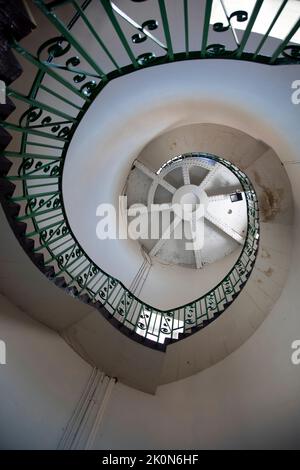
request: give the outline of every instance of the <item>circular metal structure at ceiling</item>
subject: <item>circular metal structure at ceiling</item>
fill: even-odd
[[[128,177],[125,194],[129,205],[138,208],[142,204],[147,205],[147,212],[143,219],[147,230],[142,232],[138,240],[146,254],[153,260],[159,261],[165,265],[178,265],[196,269],[200,269],[223,258],[239,249],[244,244],[247,227],[247,204],[243,188],[237,176],[230,168],[230,163],[226,166],[216,156],[205,153],[194,153],[176,156],[154,171],[137,159]],[[132,220],[129,214],[128,223]]]

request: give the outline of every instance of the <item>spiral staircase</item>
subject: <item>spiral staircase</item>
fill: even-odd
[[[84,367],[92,368],[85,400],[90,403],[91,388],[103,387],[103,403],[108,400],[117,379],[121,385],[111,400],[116,404],[122,391],[128,403],[137,402],[141,408],[153,409],[152,399],[158,397],[157,414],[165,404],[164,394],[178,386],[178,397],[184,393],[186,382],[221,369],[255,340],[283,301],[284,311],[297,305],[297,235],[299,199],[299,156],[298,107],[291,102],[292,84],[297,78],[300,60],[300,5],[294,0],[261,0],[240,2],[219,0],[48,0],[34,0],[26,10],[22,2],[3,3],[1,17],[1,78],[7,84],[7,104],[1,106],[1,250],[1,294],[23,312],[58,334],[78,360],[84,384]],[[205,207],[205,243],[200,251],[185,252],[182,240],[138,241],[130,238],[99,240],[96,233],[98,203],[109,203],[117,207],[119,195],[127,196],[128,205],[162,203],[168,210],[173,202],[201,200]],[[63,426],[63,436],[53,438],[59,448],[94,448],[99,415],[83,429],[80,439],[73,429],[82,426],[83,405],[78,405],[71,420]],[[112,448],[109,431],[99,445]],[[290,325],[296,336],[299,320],[296,315]],[[156,395],[152,397],[136,396],[140,391]],[[124,448],[132,447],[134,441],[125,439]],[[292,380],[293,392],[299,385],[299,379]],[[183,446],[197,446],[193,440]],[[175,398],[177,408],[182,402]]]

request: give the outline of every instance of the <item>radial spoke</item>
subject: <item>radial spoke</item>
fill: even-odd
[[[211,195],[208,197],[209,203],[212,202],[217,202],[230,199],[231,195],[232,195],[238,192],[242,193],[244,192],[239,189],[241,188],[237,188],[233,190],[231,190],[228,192],[224,191],[223,193],[219,194]]]
[[[175,193],[176,189],[176,188],[166,181],[165,180],[142,163],[138,161],[135,161],[135,167],[142,171],[145,174],[158,184],[162,186],[168,191],[173,194]]]
[[[182,169],[184,184],[186,185],[190,185],[190,180],[189,165],[183,163]]]
[[[202,228],[199,223],[203,224],[203,220],[202,218],[200,223],[200,219],[197,220],[192,220],[188,226],[189,228],[191,242],[190,242],[193,246],[194,255],[196,266],[197,269],[201,269],[203,267],[202,254],[201,250],[202,246],[202,243],[200,247],[197,239],[197,235],[201,237],[201,234]],[[195,238],[192,233],[197,234]],[[193,225],[195,225],[195,229],[193,231]],[[204,240],[199,240],[202,241]]]
[[[212,170],[212,168],[211,164],[210,164],[204,160],[202,160],[196,157],[197,159],[197,166],[203,167],[202,168],[207,170],[210,171]]]
[[[209,184],[216,174],[217,172],[221,167],[222,166],[218,163],[216,163],[205,177],[204,179],[199,186],[200,190],[204,190],[207,185]]]
[[[201,269],[203,266],[202,258],[201,254],[201,250],[195,249],[194,252],[195,260],[197,269]]]
[[[158,175],[147,167],[147,166],[140,162],[141,161],[136,160],[134,163],[134,166],[140,170],[145,174],[153,179],[156,179]]]
[[[165,230],[162,235],[162,236],[152,248],[149,253],[149,256],[155,256],[161,248],[165,243],[165,242],[171,238],[171,235],[174,231],[177,226],[181,221],[181,219],[180,218],[175,216],[174,220],[172,222]]]
[[[153,204],[148,207],[147,210],[149,214],[152,213],[158,212],[171,211],[173,207],[173,206],[172,202],[169,203]]]
[[[213,202],[217,202],[226,200],[230,199],[230,194],[220,194],[211,196],[208,197],[209,203]]]
[[[197,236],[195,241],[195,238],[193,241],[193,247],[194,255],[196,266],[197,269],[201,269],[203,266],[202,255],[201,248],[198,246],[197,241]],[[196,223],[195,232],[196,233],[200,234],[201,233],[201,229],[199,226],[199,220],[194,223]],[[193,238],[192,236],[193,232],[192,228],[193,222],[191,222],[190,228],[191,238]]]
[[[163,179],[162,178],[158,178],[158,184],[162,186],[163,187],[168,191],[173,194],[176,192],[176,188],[172,185]]]
[[[207,220],[236,241],[240,244],[243,244],[245,240],[244,237],[228,225],[222,222],[207,211],[205,213],[205,219]]]

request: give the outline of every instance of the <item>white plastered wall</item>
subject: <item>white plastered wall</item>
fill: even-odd
[[[299,281],[300,245],[294,251],[291,275],[282,295],[271,313],[252,337],[240,348],[217,365],[183,380],[159,387],[155,396],[144,394],[117,383],[102,426],[99,430],[95,448],[100,449],[134,449],[139,448],[158,449],[265,448],[300,448],[300,366],[293,365],[291,361],[292,350],[291,343],[300,337],[300,322],[298,297]]]
[[[4,296],[0,295],[0,339],[6,344],[6,365],[0,365],[0,449],[55,449],[58,445],[66,426],[85,387],[91,373],[92,368],[75,353],[57,333],[32,319],[7,300]]]

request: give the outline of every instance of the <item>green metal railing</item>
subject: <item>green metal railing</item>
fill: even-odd
[[[57,0],[49,1],[35,0],[34,2],[56,30],[56,34],[43,43],[34,54],[15,41],[12,48],[37,70],[30,92],[26,96],[9,87],[6,94],[26,109],[17,123],[2,122],[2,126],[21,138],[19,151],[6,150],[2,154],[15,163],[6,178],[17,186],[10,202],[20,205],[20,212],[15,218],[16,223],[26,223],[26,238],[34,241],[33,253],[43,253],[45,266],[53,267],[52,279],[64,278],[64,284],[75,296],[84,296],[97,307],[104,306],[108,316],[128,333],[154,347],[163,344],[166,339],[173,341],[203,327],[223,312],[245,285],[254,265],[258,249],[259,229],[257,198],[249,180],[238,168],[230,163],[230,168],[240,180],[246,196],[248,211],[248,231],[241,256],[230,272],[221,283],[203,297],[172,311],[161,311],[143,303],[125,288],[120,282],[101,270],[87,255],[77,241],[68,222],[64,208],[61,183],[64,163],[68,147],[77,126],[94,99],[111,80],[145,67],[193,59],[235,59],[273,65],[300,63],[300,46],[290,42],[300,27],[300,19],[296,20],[283,40],[270,40],[272,31],[288,4],[285,0],[274,13],[264,34],[249,45],[249,39],[265,0],[256,0],[252,11],[228,11],[223,0],[199,1],[199,14],[203,24],[195,29],[191,20],[195,13],[189,0],[173,0],[181,10],[181,44],[175,34],[180,34],[169,2],[162,0],[129,0],[125,2],[105,0]],[[220,1],[227,22],[211,22],[212,13],[216,1]],[[150,1],[158,17],[141,21],[143,6]],[[246,24],[245,31],[236,31],[233,26],[233,19]],[[235,49],[227,48],[228,36],[235,41]],[[104,28],[97,27],[97,19],[106,19]],[[196,51],[190,47],[199,37],[199,47]],[[84,31],[86,39],[83,44],[80,40],[80,31]],[[123,9],[124,3],[129,7],[136,17]],[[222,38],[218,43],[210,41],[216,36]],[[262,52],[270,49],[272,44],[273,50],[267,54]],[[218,159],[227,167],[228,162]]]

